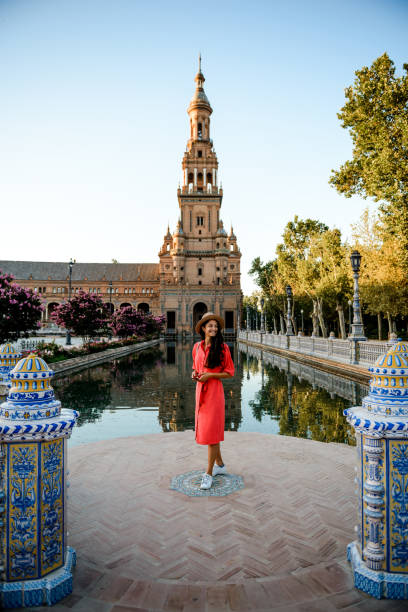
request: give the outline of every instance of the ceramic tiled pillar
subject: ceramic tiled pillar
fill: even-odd
[[[356,431],[358,456],[357,475],[359,502],[357,534],[359,539],[348,546],[348,558],[352,565],[356,587],[377,598],[408,599],[408,344],[399,341],[369,369],[372,373],[369,395],[363,399],[362,406],[345,410],[345,415]]]
[[[18,360],[21,358],[22,354],[16,351],[14,347],[9,343],[7,343],[0,347],[0,383],[2,382],[8,385],[10,371],[14,368]]]
[[[67,545],[66,520],[66,486],[67,440],[76,421],[77,413],[71,410],[61,410],[61,403],[55,399],[50,380],[54,374],[45,362],[36,355],[31,355],[19,361],[11,372],[11,387],[6,401],[0,407],[0,507],[2,526],[0,541],[0,562],[1,570],[0,593],[0,607],[11,608],[54,604],[72,591],[72,568],[75,562],[75,551]]]

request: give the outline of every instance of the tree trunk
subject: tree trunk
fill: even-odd
[[[298,331],[297,330],[296,319],[295,317],[291,317],[292,324],[295,336],[296,334],[297,336]]]
[[[382,321],[381,312],[380,312],[378,313],[377,313],[378,331],[378,340],[382,341]]]
[[[343,308],[341,304],[337,304],[336,311],[337,309],[339,319],[340,335],[342,339],[346,339],[347,335],[346,330],[346,326],[345,321],[344,312]]]
[[[321,299],[317,299],[317,311],[319,322],[319,323],[322,333],[323,338],[327,338],[327,330],[323,315],[322,304],[322,303]]]
[[[281,334],[285,334],[286,333],[286,329],[284,317],[283,316],[281,312],[280,315],[280,332]]]
[[[386,315],[387,315],[388,329],[388,339],[390,339],[390,336],[393,331],[393,323],[392,318],[389,312],[387,312]]]
[[[319,327],[318,312],[317,301],[313,300],[312,322],[313,326],[312,337],[318,337],[319,335]]]

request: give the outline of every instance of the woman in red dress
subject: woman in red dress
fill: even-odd
[[[221,330],[224,326],[224,320],[219,316],[207,311],[197,324],[196,331],[202,336],[202,341],[195,344],[193,348],[193,367],[192,378],[197,381],[196,390],[195,423],[195,439],[198,444],[208,445],[208,465],[207,472],[203,474],[200,488],[207,489],[211,488],[213,476],[227,473],[221,456],[220,442],[224,440],[225,410],[225,402],[224,391],[221,379],[234,377],[234,367],[229,348],[224,342]]]

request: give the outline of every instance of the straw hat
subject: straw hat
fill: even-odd
[[[201,328],[207,321],[212,320],[216,320],[218,323],[221,330],[224,326],[224,322],[223,318],[216,314],[212,312],[206,312],[198,322],[196,325],[195,330],[198,333],[200,333]]]

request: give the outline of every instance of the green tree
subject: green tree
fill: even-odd
[[[341,193],[348,197],[356,194],[365,198],[370,197],[381,203],[380,208],[387,231],[403,245],[402,253],[404,265],[408,269],[408,64],[404,64],[404,74],[400,77],[396,76],[394,63],[385,53],[374,61],[370,68],[364,67],[356,72],[355,84],[345,89],[346,102],[338,114],[344,128],[349,130],[353,143],[352,159],[347,161],[337,170],[333,170],[329,182]]]
[[[276,250],[277,256],[277,265],[282,281],[282,293],[287,283],[291,284],[296,301],[301,296],[307,296],[312,300],[313,308],[311,315],[314,335],[318,335],[319,321],[322,329],[323,336],[327,335],[323,317],[323,304],[313,288],[313,284],[316,274],[310,256],[310,249],[316,237],[329,230],[328,226],[317,220],[311,219],[302,220],[295,216],[293,221],[287,223],[282,236],[283,242],[278,245]],[[308,271],[308,283],[303,275]]]
[[[259,257],[253,260],[250,272],[255,278],[256,282],[268,299],[268,306],[271,310],[272,317],[278,316],[280,323],[280,327],[284,332],[285,328],[287,301],[285,289],[287,284],[291,284],[294,295],[294,306],[303,308],[307,317],[310,312],[310,300],[305,291],[305,286],[298,273],[299,262],[307,258],[313,236],[328,230],[326,225],[316,220],[310,219],[301,220],[297,215],[294,220],[287,223],[282,236],[282,243],[278,244],[276,250],[277,258],[264,264]],[[293,326],[296,333],[296,322],[293,316]],[[317,318],[314,322],[314,328],[318,325]]]
[[[324,305],[331,312],[336,311],[338,315],[341,338],[346,338],[346,329],[344,315],[344,301],[350,293],[350,275],[346,247],[342,244],[340,230],[336,229],[328,230],[312,235],[306,256],[298,261],[297,270],[299,289],[312,299],[313,307],[314,332],[317,336],[316,322],[318,321],[323,337],[327,337],[327,327],[324,315]]]
[[[406,272],[403,260],[403,246],[397,238],[389,234],[380,215],[376,212],[371,215],[367,208],[361,216],[360,221],[352,226],[354,243],[362,255],[362,264],[360,276],[360,282],[361,296],[365,311],[373,315],[377,315],[378,325],[378,335],[381,340],[382,334],[381,314],[384,313],[388,322],[388,333],[396,332],[395,319],[397,315],[408,315],[408,288]]]

